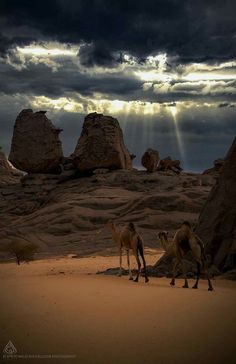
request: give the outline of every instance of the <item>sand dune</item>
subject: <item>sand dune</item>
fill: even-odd
[[[236,318],[235,310],[236,296],[236,282],[214,280],[215,292],[208,292],[206,282],[201,280],[199,290],[181,289],[182,281],[178,279],[176,288],[170,288],[168,278],[151,278],[150,283],[146,284],[142,280],[137,284],[129,281],[127,277],[115,277],[95,275],[96,271],[117,266],[118,257],[92,257],[82,259],[62,258],[36,261],[26,265],[18,266],[12,263],[0,264],[1,297],[0,329],[1,333],[1,349],[5,346],[10,339],[15,346],[19,355],[32,354],[36,356],[40,354],[74,356],[73,358],[66,357],[53,360],[44,358],[42,362],[46,363],[119,364],[147,364],[151,363],[176,364],[180,363],[203,364],[235,363],[235,340]],[[30,363],[40,363],[40,359],[33,358],[18,362]],[[150,264],[156,260],[156,256],[148,253],[147,258]]]

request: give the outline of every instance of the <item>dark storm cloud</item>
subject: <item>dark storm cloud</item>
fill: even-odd
[[[53,72],[51,68],[42,63],[38,64],[30,63],[20,71],[5,63],[0,61],[0,93],[8,95],[13,95],[19,93],[32,96],[46,96],[53,99],[75,93],[79,93],[80,95],[94,97],[94,93],[101,93],[105,99],[120,99],[124,101],[137,100],[145,102],[157,102],[159,103],[185,101],[193,101],[206,102],[211,101],[222,103],[222,98],[230,104],[236,101],[236,92],[232,92],[232,88],[236,91],[236,81],[230,81],[230,88],[228,92],[228,81],[221,81],[217,89],[215,82],[208,93],[200,93],[204,86],[195,83],[179,82],[174,83],[166,93],[161,93],[161,87],[158,87],[153,93],[153,89],[143,91],[143,81],[135,77],[131,74],[125,74],[121,71],[112,73],[106,72],[92,74],[79,72],[77,66],[68,60],[65,65],[59,68],[57,72]]]
[[[230,107],[231,108],[235,107],[235,105],[233,104],[227,103],[229,102],[223,102],[225,103],[221,103],[217,106],[220,108]]]
[[[0,11],[4,24],[2,34],[6,33],[8,28],[26,26],[34,32],[42,33],[37,40],[46,39],[77,44],[83,42],[92,44],[89,48],[81,50],[83,60],[87,66],[98,64],[114,64],[113,52],[128,52],[143,59],[150,54],[165,51],[169,54],[180,56],[180,62],[203,61],[220,61],[235,57],[236,43],[236,25],[235,20],[236,4],[234,0],[217,1],[203,0],[196,1],[188,0],[148,0],[144,1],[130,0],[121,0],[115,1],[105,0],[75,1],[51,0],[34,2],[30,0],[10,0],[2,1]],[[30,39],[21,39],[20,34],[11,34],[11,38],[1,36],[0,46],[2,51],[22,41],[29,45]]]
[[[70,67],[63,67],[58,70],[58,72],[54,72],[48,67],[43,64],[31,64],[19,71],[6,64],[2,63],[0,69],[0,75],[1,79],[0,86],[0,92],[9,95],[19,93],[39,95],[47,96],[52,98],[62,96],[66,93],[71,92],[78,92],[86,96],[91,95],[95,92],[98,92],[111,95],[110,96],[129,96],[138,89],[141,89],[142,83],[141,81],[131,77],[119,74],[96,74],[92,77],[88,74],[81,74],[76,67],[71,64]]]
[[[118,61],[118,58],[111,54],[107,48],[106,50],[106,47],[100,43],[96,44],[89,44],[83,45],[80,47],[79,54],[80,63],[84,66],[89,67],[93,67],[96,65],[98,66],[111,67],[115,66]]]

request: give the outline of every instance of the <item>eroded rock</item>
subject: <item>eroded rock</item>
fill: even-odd
[[[236,139],[235,139],[226,157],[220,173],[215,185],[212,189],[201,213],[196,231],[204,241],[206,245],[207,254],[211,255],[213,260],[213,264],[222,271],[225,271],[236,267],[236,187]]]
[[[86,116],[83,126],[82,132],[72,157],[74,158],[74,163],[80,172],[91,172],[99,168],[106,168],[111,170],[118,169],[125,169],[129,170],[132,169],[132,161],[129,152],[124,143],[123,137],[123,133],[117,120],[110,116],[104,116],[103,114],[91,113]]]
[[[157,169],[158,164],[160,159],[159,156],[159,152],[153,149],[149,148],[150,149],[147,149],[143,156],[141,161],[143,166],[146,168],[147,172],[149,172],[151,173],[156,171]]]
[[[180,161],[178,160],[172,160],[171,157],[168,156],[167,158],[161,160],[157,169],[160,171],[168,171],[170,170],[178,174],[179,173],[183,170],[182,169],[180,166]]]
[[[63,156],[61,141],[59,139],[59,135],[61,129],[56,128],[46,116],[44,111],[34,112],[30,109],[25,109],[20,112],[15,123],[14,130],[9,158],[10,161],[16,168],[29,173],[48,173],[60,171],[60,163]]]
[[[219,158],[214,161],[214,167],[206,170],[202,173],[205,175],[205,174],[212,175],[218,175],[220,172],[224,164],[224,160],[225,161],[223,158]]]

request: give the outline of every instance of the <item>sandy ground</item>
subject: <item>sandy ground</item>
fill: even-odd
[[[200,282],[199,290],[181,289],[182,281],[178,279],[176,288],[169,287],[169,279],[151,278],[149,283],[145,284],[143,279],[138,283],[133,283],[126,277],[95,275],[96,271],[117,266],[118,257],[104,257],[100,256],[79,259],[63,258],[37,261],[19,266],[13,263],[0,264],[0,284],[1,288],[0,303],[0,328],[1,336],[0,357],[5,346],[10,339],[17,350],[17,355],[25,357],[14,361],[18,363],[42,363],[121,364],[144,364],[148,363],[173,364],[183,363],[200,364],[230,364],[235,362],[236,300],[236,282],[218,280],[214,281],[215,292],[208,292],[206,281]],[[156,256],[150,253],[147,258],[149,264],[156,262]],[[46,355],[44,358],[38,355]],[[30,358],[26,355],[35,356]]]

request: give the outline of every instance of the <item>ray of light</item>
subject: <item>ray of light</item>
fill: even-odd
[[[185,163],[185,154],[182,137],[181,134],[178,123],[177,117],[178,111],[177,106],[170,106],[169,109],[171,114],[173,118],[175,131],[176,137],[177,142],[179,151],[181,158],[181,162]]]

